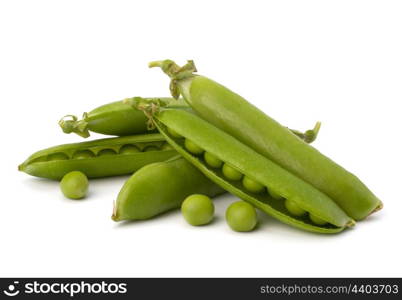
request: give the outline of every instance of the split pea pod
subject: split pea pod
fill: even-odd
[[[333,233],[341,231],[347,227],[353,225],[354,221],[327,196],[315,188],[268,159],[264,157],[226,133],[195,115],[187,112],[173,109],[157,109],[146,105],[142,107],[148,115],[152,115],[152,121],[170,144],[186,159],[201,171],[204,175],[227,191],[237,196],[270,215],[285,223],[305,230],[322,233]],[[298,215],[293,215],[285,206],[285,200],[291,201],[305,213]],[[324,220],[321,224],[314,223],[315,220]]]
[[[355,176],[311,146],[304,143],[287,129],[241,97],[225,87],[206,77],[192,74],[197,71],[192,60],[184,66],[180,67],[170,60],[149,63],[151,67],[160,67],[171,78],[170,91],[175,98],[181,95],[198,115],[212,124],[229,134],[267,158],[268,158],[312,185],[333,199],[348,215],[357,220],[361,220],[382,207],[381,201]]]
[[[102,139],[78,143],[60,145],[38,151],[26,159],[17,169],[33,176],[59,180],[66,174],[72,171],[80,171],[90,178],[103,177],[130,174],[142,167],[148,164],[169,159],[178,154],[165,140],[161,134],[146,134],[123,137]]]
[[[148,219],[175,208],[178,208],[186,197],[192,194],[203,194],[212,197],[226,192],[217,185],[208,179],[195,167],[179,155],[167,161],[154,163],[143,167],[133,174],[125,183],[120,192],[114,205],[114,209],[112,217],[113,221]]]
[[[84,113],[82,118],[80,121],[75,115],[67,115],[59,121],[59,125],[64,133],[71,133],[73,132],[80,136],[85,138],[90,136],[90,131],[107,135],[124,136],[148,133],[146,122],[147,120],[143,113],[139,111],[131,109],[122,103],[122,101],[116,101],[98,107],[87,113]],[[171,98],[144,98],[154,101],[159,101],[165,105],[175,107],[179,107],[188,108],[188,105],[182,100],[176,101]]]

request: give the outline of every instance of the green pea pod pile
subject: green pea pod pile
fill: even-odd
[[[216,82],[206,77],[195,75],[196,69],[192,60],[181,68],[171,60],[165,60],[150,63],[150,67],[159,67],[171,78],[170,89],[172,96],[176,98],[182,95],[185,100],[196,113],[205,120],[231,135],[238,140],[315,187],[327,195],[334,201],[351,217],[356,220],[361,220],[382,207],[381,201],[355,176],[308,144],[304,143],[287,129],[240,96]]]
[[[38,151],[27,158],[17,169],[31,175],[50,179],[79,182],[84,189],[77,194],[75,183],[68,185],[69,190],[62,193],[74,199],[85,197],[89,177],[93,178],[131,174],[116,199],[112,217],[113,221],[144,220],[181,206],[184,199],[201,193],[212,204],[207,197],[214,197],[227,191],[252,205],[243,203],[254,212],[253,206],[284,223],[308,231],[320,233],[337,233],[355,225],[355,220],[360,220],[383,207],[382,202],[355,176],[308,144],[316,139],[321,123],[317,122],[313,129],[302,132],[284,127],[237,94],[208,78],[194,74],[196,70],[192,60],[181,68],[171,60],[151,62],[149,67],[160,67],[171,78],[170,91],[173,98],[149,98],[133,97],[100,106],[83,115],[81,120],[69,114],[58,122],[64,133],[74,133],[85,138],[92,132],[118,137],[60,145]]]
[[[169,159],[178,154],[166,142],[162,135],[156,133],[152,134],[138,135],[124,137],[110,138],[78,143],[60,145],[38,151],[25,160],[17,169],[31,175],[44,178],[59,180],[66,174],[72,171],[80,171],[87,175],[89,178],[93,178],[131,174],[140,168],[148,164]]]

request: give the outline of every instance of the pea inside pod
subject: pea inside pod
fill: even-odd
[[[345,228],[353,225],[354,221],[343,212],[332,200],[309,184],[300,179],[222,131],[193,114],[173,109],[161,109],[153,114],[153,122],[171,145],[185,158],[209,178],[226,190],[285,223],[306,230],[324,233],[333,233],[341,231]],[[272,191],[279,195],[284,199],[290,199],[310,214],[321,218],[326,221],[325,225],[314,224],[308,216],[293,216],[286,208],[283,200],[274,199],[266,192],[259,194],[247,190],[240,179],[244,176]],[[223,162],[223,167],[219,169],[211,167],[205,162],[202,155],[192,153],[186,147],[186,139],[190,140],[201,148]],[[182,138],[176,138],[169,134],[168,128],[178,133]],[[225,175],[223,169],[226,164],[230,171]]]
[[[176,151],[168,145],[162,135],[158,134],[147,134],[124,137],[95,140],[94,141],[61,145],[45,149],[32,154],[26,161],[19,166],[19,170],[34,176],[59,180],[66,174],[72,171],[80,171],[92,178],[130,174],[147,164],[166,160],[178,154]]]

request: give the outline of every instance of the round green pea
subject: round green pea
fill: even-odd
[[[316,216],[310,213],[309,216],[311,221],[316,224],[319,225],[323,225],[327,224],[327,221],[324,220],[319,217]]]
[[[223,174],[227,179],[231,180],[236,181],[240,180],[243,176],[243,174],[238,171],[227,164],[225,163],[223,166],[222,171]]]
[[[78,151],[73,154],[73,159],[85,159],[94,157],[95,155],[92,151],[88,150],[80,150],[82,151]]]
[[[275,192],[268,188],[268,192],[270,196],[276,200],[280,200],[284,198],[279,194]]]
[[[261,193],[264,189],[265,188],[263,185],[258,182],[253,180],[246,176],[244,176],[242,182],[242,183],[246,190],[247,190],[253,193]]]
[[[124,145],[120,148],[119,153],[120,154],[132,154],[140,152],[140,151],[137,147],[133,145],[127,144],[128,145]]]
[[[190,140],[189,139],[185,139],[185,148],[190,152],[196,155],[199,155],[203,153],[204,151],[203,149]]]
[[[183,216],[188,223],[194,226],[204,225],[210,223],[213,218],[214,214],[214,205],[211,199],[204,195],[198,194],[194,194],[187,197],[183,202],[181,206],[181,211]]]
[[[165,151],[166,150],[173,150],[174,148],[168,143],[166,143],[162,145],[161,150]]]
[[[59,153],[54,153],[49,155],[48,158],[49,161],[62,160],[68,160],[69,158],[66,153],[61,152],[57,152]]]
[[[48,157],[46,156],[43,156],[36,158],[33,160],[32,159],[32,163],[43,162],[50,160],[52,160]]]
[[[85,197],[87,193],[89,184],[87,176],[83,173],[79,171],[73,171],[68,173],[61,179],[60,186],[61,190],[65,197],[72,199],[80,199]]]
[[[215,168],[220,168],[222,166],[223,162],[223,161],[218,158],[214,155],[208,152],[205,152],[204,155],[204,159],[209,166]]]
[[[175,138],[182,138],[182,136],[174,130],[170,128],[167,129],[167,130],[169,134]]]
[[[227,208],[226,213],[226,220],[231,229],[235,231],[241,232],[245,232],[250,231],[254,229],[257,223],[257,215],[256,211],[254,207],[248,203],[243,201],[238,201],[233,203]]]
[[[294,201],[287,199],[285,201],[285,206],[289,212],[293,215],[298,216],[303,216],[306,212],[304,209],[300,208],[298,204],[297,205]]]
[[[154,146],[149,146],[145,148],[144,147],[143,152],[155,151],[158,151],[159,150],[158,147]]]
[[[99,151],[97,155],[100,156],[107,156],[114,155],[117,153],[112,149],[103,149]]]

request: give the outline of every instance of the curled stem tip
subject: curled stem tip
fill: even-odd
[[[321,122],[316,122],[314,128],[306,131],[304,133],[300,131],[292,129],[290,129],[291,132],[307,143],[311,143],[316,140],[317,137],[321,126]]]
[[[58,123],[61,128],[63,132],[68,134],[73,132],[82,137],[86,138],[90,136],[89,132],[87,128],[88,124],[85,120],[88,114],[84,113],[83,118],[82,120],[78,120],[77,116],[71,115],[67,115],[62,118]]]
[[[350,221],[345,225],[349,228],[354,227],[356,223],[356,221],[352,220]]]
[[[188,60],[186,64],[181,67],[171,60],[166,60],[156,61],[150,62],[148,66],[151,68],[156,67],[160,67],[164,73],[168,75],[171,80],[170,85],[170,91],[173,97],[176,99],[180,96],[180,92],[178,86],[178,82],[179,80],[188,78],[195,75],[193,73],[197,72],[197,70],[193,60]]]
[[[309,130],[308,129],[305,133],[305,140],[307,143],[311,143],[316,140],[317,137],[321,127],[321,122],[317,121],[313,129]]]

